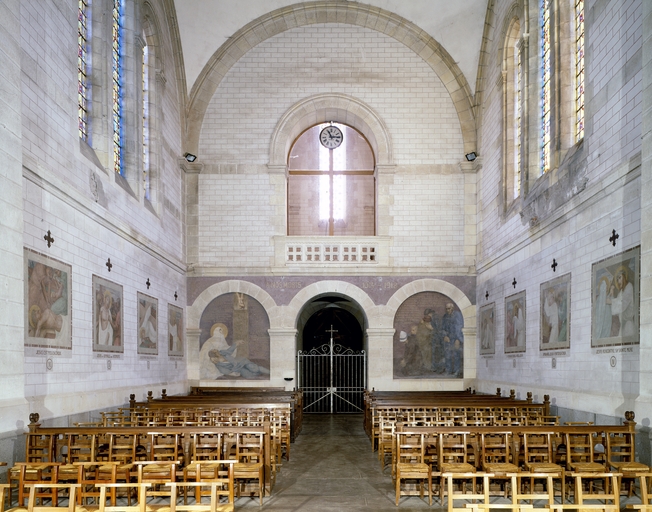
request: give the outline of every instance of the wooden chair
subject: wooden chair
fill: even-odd
[[[443,504],[444,495],[447,490],[445,473],[472,475],[476,473],[476,467],[468,461],[469,455],[468,432],[448,432],[446,433],[440,433],[438,443],[439,454],[438,458],[439,462],[439,471],[441,475],[440,488],[440,500]],[[476,482],[475,477],[469,476],[466,478],[471,480],[472,488],[472,492],[475,492]],[[464,482],[460,482],[464,491],[466,486]],[[458,476],[454,480],[461,480]]]
[[[621,433],[612,433],[606,436],[607,448],[607,464],[621,475],[618,481],[619,489],[624,480],[628,482],[626,490],[628,497],[631,497],[635,490],[635,484],[639,474],[651,471],[650,467],[635,460],[635,434],[632,432],[623,432]]]
[[[162,489],[165,484],[176,481],[176,477],[178,461],[137,461],[132,464],[136,468],[137,474],[137,480],[138,484],[149,484],[151,489],[146,491],[146,497],[151,496],[169,496],[169,492]]]
[[[194,482],[197,484],[194,489],[195,493],[195,502],[200,504],[202,496],[206,496],[206,489],[201,487],[200,483],[213,482],[220,482],[224,484],[221,489],[219,495],[222,496],[227,496],[229,502],[233,504],[234,496],[234,468],[235,460],[214,460],[210,461],[194,461],[184,468],[185,478],[184,482]],[[187,492],[184,495],[184,505],[187,501]],[[183,490],[187,491],[188,487]]]
[[[396,417],[384,416],[380,422],[378,442],[378,458],[380,462],[381,469],[383,472],[387,464],[386,460],[389,456],[391,464],[392,453],[394,448],[395,439],[394,441],[394,433],[396,426]]]
[[[24,505],[27,486],[32,485],[38,485],[38,489],[45,489],[37,491],[29,490],[30,495],[34,492],[34,497],[38,500],[47,499],[51,500],[53,506],[57,507],[58,496],[57,487],[45,485],[48,484],[58,484],[58,472],[60,463],[17,463],[19,470],[18,497],[18,506]]]
[[[84,508],[86,512],[153,512],[157,507],[147,505],[147,489],[152,485],[148,483],[137,483],[119,482],[114,484],[102,483],[97,484],[100,494],[98,507],[86,505]],[[113,493],[117,494],[121,492],[131,497],[134,488],[136,491],[134,499],[130,501],[128,505],[120,504],[115,505],[108,499]]]
[[[544,474],[548,473],[561,475],[561,499],[564,500],[565,478],[565,468],[562,466],[553,462],[554,459],[552,441],[553,432],[548,432],[540,433],[526,432],[523,436],[524,464],[526,471],[533,473]],[[535,480],[533,477],[530,482],[530,488],[534,489]]]
[[[258,495],[260,499],[260,504],[263,505],[263,498],[265,494],[264,451],[264,434],[261,432],[248,433],[244,432],[238,432],[236,436],[236,449],[234,471],[234,476],[236,488],[236,494],[238,498],[249,489],[249,495],[252,496]],[[256,487],[252,487],[253,481],[257,481]]]
[[[407,488],[408,481],[406,484],[406,489],[402,491],[402,481],[407,480],[420,482],[419,487],[421,500],[424,496],[424,483],[426,485],[428,496],[429,505],[432,505],[432,482],[430,466],[425,461],[425,455],[426,451],[425,440],[426,434],[422,433],[417,434],[408,432],[395,432],[396,446],[396,455],[397,459],[396,468],[396,505],[399,506],[400,495],[413,495]]]
[[[448,512],[464,512],[471,508],[475,507],[474,503],[469,504],[467,503],[462,507],[456,507],[456,502],[460,500],[466,502],[470,501],[482,500],[482,503],[490,503],[489,492],[489,484],[488,477],[494,476],[492,475],[474,471],[472,472],[442,472],[442,478],[445,483],[447,502],[446,508]],[[482,493],[477,493],[473,484],[473,492],[467,492],[465,483],[472,479],[473,483],[477,478],[481,478],[485,479],[486,476],[487,480]],[[455,482],[460,482],[462,486],[456,487]]]
[[[102,461],[104,462],[76,462],[72,464],[77,468],[78,474],[77,481],[80,486],[77,494],[78,498],[78,504],[83,506],[88,504],[88,500],[91,499],[93,503],[99,501],[99,490],[96,486],[101,483],[117,483],[117,470],[120,463],[114,462]],[[116,505],[116,499],[115,488],[112,487],[110,496],[112,505]]]
[[[233,473],[230,471],[228,477],[207,482],[171,482],[167,484],[170,488],[170,503],[168,507],[163,506],[157,509],[161,512],[234,512],[234,502]],[[184,498],[182,503],[179,496],[188,494],[189,488],[201,489],[206,487],[206,492],[201,494],[209,497],[209,502],[199,500],[191,504],[187,504]],[[226,497],[227,503],[220,503],[220,497]],[[147,504],[147,512],[152,509],[152,505]]]
[[[570,477],[574,480],[575,486],[574,499],[573,503],[563,503],[559,504],[555,503],[551,506],[551,510],[558,512],[562,512],[565,510],[577,510],[582,511],[601,510],[605,512],[620,512],[620,495],[618,487],[618,475],[615,473],[587,473],[571,472]],[[587,480],[592,481],[596,479],[602,480],[606,479],[610,480],[610,484],[604,487],[608,488],[598,492],[585,493],[583,489],[597,489],[591,485],[587,485]],[[610,487],[611,492],[607,491]]]
[[[650,491],[650,487],[652,484],[652,473],[648,472],[644,473],[641,473],[638,475],[640,484],[639,486],[641,495],[641,504],[633,504],[627,503],[626,508],[640,510],[647,512],[652,512],[652,494]]]
[[[566,457],[566,470],[578,473],[603,473],[607,472],[606,466],[595,461],[594,459],[596,440],[594,433],[588,432],[567,432],[565,435]],[[609,480],[605,479],[602,484],[604,488],[609,484]],[[574,487],[571,485],[568,492]]]
[[[28,486],[29,490],[27,507],[19,503],[18,506],[7,509],[4,508],[4,490],[9,486],[4,484],[0,484],[0,512],[75,512],[76,508],[76,495],[79,485],[75,484],[43,483],[30,483]],[[59,491],[63,492],[68,496],[68,500],[61,500],[61,505],[57,499],[53,499],[46,505],[41,501],[39,505],[39,496],[53,496],[57,496]]]
[[[514,464],[511,452],[512,436],[510,432],[483,433],[481,435],[481,469],[485,472],[493,475],[492,479],[500,479],[505,480],[503,492],[505,497],[507,497],[508,483],[512,479],[508,475],[519,471],[518,465]],[[488,479],[487,484],[491,483]]]

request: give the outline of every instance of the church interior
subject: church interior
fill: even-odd
[[[30,415],[36,413],[43,428],[95,422],[102,414],[153,397],[184,395],[195,387],[302,389],[306,413],[362,412],[364,392],[471,392],[548,404],[560,422],[616,426],[635,421],[637,461],[651,466],[652,368],[647,366],[652,350],[652,3],[643,0],[344,0],[41,0],[0,2],[0,135],[2,216],[0,322],[0,457],[0,482],[8,482],[12,465],[23,460]],[[318,376],[321,363],[348,356],[338,381]]]

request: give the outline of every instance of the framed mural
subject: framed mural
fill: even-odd
[[[570,314],[571,308],[570,304],[571,298],[571,274],[569,273],[540,285],[540,350],[570,349]]]
[[[123,287],[93,274],[92,279],[93,301],[93,351],[98,352],[107,352],[124,353],[122,320],[123,316]]]
[[[138,339],[137,354],[158,355],[158,300],[142,293],[138,292],[137,296],[138,312],[137,310],[138,328]]]
[[[25,336],[24,343],[29,355],[64,355],[64,350],[67,355],[71,355],[72,346],[71,281],[71,266],[28,249],[24,249],[25,295]]]
[[[183,310],[179,307],[169,304],[168,305],[168,356],[184,356],[184,333]]]
[[[480,308],[480,331],[479,335],[480,341],[480,355],[491,355],[495,354],[495,303],[491,303]]]
[[[635,344],[639,344],[639,316],[640,298],[639,294],[640,272],[640,245],[617,255],[593,264],[591,276],[592,282],[592,323],[591,346],[596,347]]]
[[[269,319],[263,306],[255,299],[247,294],[235,292],[221,295],[212,300],[205,308],[200,319],[200,380],[269,380],[270,369],[270,340],[268,331],[270,327]]]
[[[395,333],[393,347],[393,379],[421,379],[462,378],[464,365],[463,349],[464,345],[464,336],[462,331],[464,324],[462,313],[452,300],[447,296],[437,292],[420,292],[406,299],[397,310],[394,320]]]
[[[505,298],[505,343],[504,350],[506,354],[511,353],[518,353],[526,351],[526,293],[523,291]]]

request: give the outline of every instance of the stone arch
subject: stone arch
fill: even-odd
[[[290,328],[296,328],[302,309],[314,299],[320,296],[327,295],[339,295],[353,300],[360,308],[364,316],[368,328],[373,321],[373,313],[376,307],[372,300],[365,292],[355,285],[344,281],[324,280],[307,286],[297,293],[286,307],[284,318],[287,323],[284,327]]]
[[[393,151],[389,131],[380,116],[367,105],[353,97],[342,94],[320,94],[303,99],[296,103],[281,117],[274,130],[270,146],[269,165],[284,168],[287,164],[287,156],[294,141],[302,132],[318,123],[332,121],[343,123],[356,129],[365,136],[371,146],[376,158],[376,164],[385,165],[393,165]]]
[[[254,284],[246,281],[232,280],[227,280],[210,286],[199,295],[195,300],[192,305],[187,308],[187,330],[198,330],[200,327],[200,322],[201,316],[205,309],[212,300],[221,295],[232,292],[237,292],[246,294],[257,300],[264,308],[269,318],[271,327],[275,327],[274,323],[274,319],[278,317],[277,312],[277,306],[274,300],[265,290]]]
[[[327,22],[351,24],[379,31],[403,43],[427,62],[441,80],[448,91],[457,111],[462,133],[465,152],[476,151],[476,128],[473,95],[465,77],[449,53],[431,36],[409,21],[391,12],[357,2],[320,0],[320,1],[299,3],[272,11],[249,23],[238,31],[212,55],[197,79],[190,92],[187,111],[187,150],[197,153],[201,128],[206,110],[217,88],[230,69],[246,52],[267,39],[293,28]]]
[[[462,291],[454,285],[448,282],[437,279],[420,279],[407,284],[396,291],[388,301],[385,309],[386,313],[384,316],[386,323],[383,327],[392,327],[395,315],[398,309],[405,300],[416,293],[425,292],[436,292],[441,293],[451,298],[459,308],[463,316],[465,329],[475,329],[476,325],[476,308]]]

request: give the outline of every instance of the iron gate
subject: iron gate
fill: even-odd
[[[357,352],[338,344],[334,344],[332,336],[329,343],[305,352],[299,351],[297,356],[298,380],[304,396],[304,413],[354,413],[363,412],[363,395],[366,385],[366,354],[364,350]]]

